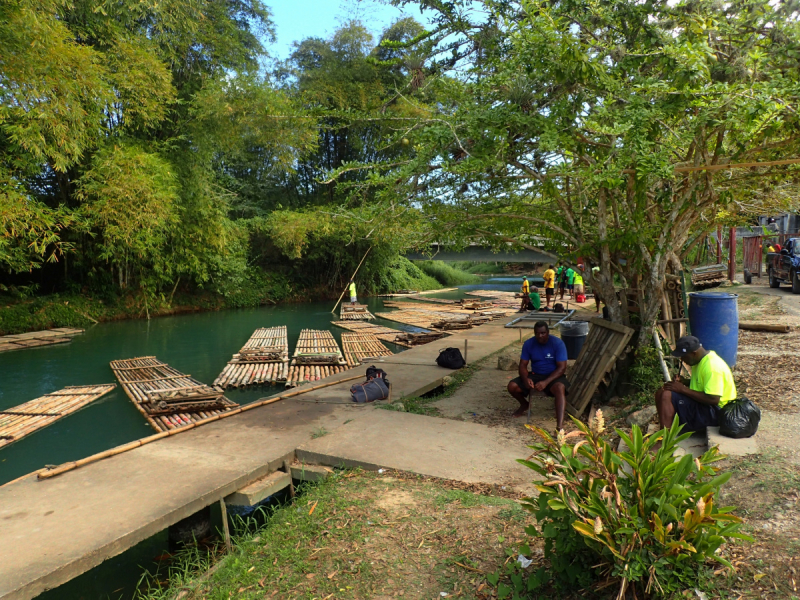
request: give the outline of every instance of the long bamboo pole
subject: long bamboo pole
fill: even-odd
[[[233,410],[220,413],[212,417],[181,426],[137,440],[79,460],[66,463],[52,469],[41,469],[37,473],[39,479],[48,479],[89,464],[96,462],[105,458],[117,455],[167,437],[225,418],[301,394],[356,379],[363,379],[363,374],[357,375],[310,387],[306,387],[272,398],[244,406]]]
[[[350,279],[354,279],[358,271],[372,248],[371,246],[366,252],[364,256],[353,274]],[[341,301],[344,295],[348,288],[346,286],[330,313],[334,313],[337,307]],[[349,281],[348,286],[349,288]]]

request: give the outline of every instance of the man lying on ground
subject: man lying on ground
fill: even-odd
[[[668,382],[654,394],[661,428],[670,428],[676,415],[683,426],[683,432],[691,431],[695,432],[704,430],[710,426],[717,426],[719,411],[723,406],[738,396],[732,374],[726,362],[713,351],[706,350],[695,336],[684,336],[677,341],[675,350],[672,354],[680,359],[692,368],[692,376],[688,387],[679,381]]]
[[[567,364],[567,351],[563,340],[549,335],[549,328],[546,322],[541,321],[534,324],[534,336],[525,342],[522,349],[519,365],[519,376],[509,382],[507,390],[520,403],[520,407],[512,416],[517,417],[526,416],[529,406],[528,395],[531,390],[543,391],[555,399],[555,410],[558,430],[562,430],[564,418],[568,385],[565,375]],[[530,373],[528,369],[529,362],[531,368]]]

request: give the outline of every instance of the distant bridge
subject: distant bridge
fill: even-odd
[[[560,259],[555,255],[542,250],[535,250],[523,249],[517,252],[496,252],[489,248],[475,244],[458,251],[448,250],[446,246],[438,244],[431,244],[429,255],[421,252],[411,252],[404,255],[411,260],[471,261],[476,262],[502,262],[525,263],[542,263],[547,264],[556,262]]]

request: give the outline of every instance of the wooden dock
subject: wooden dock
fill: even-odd
[[[315,381],[331,375],[339,373],[349,368],[334,337],[329,331],[320,330],[302,329],[289,369],[286,381],[286,386],[294,386],[311,381]]]
[[[111,367],[126,393],[151,426],[158,432],[178,428],[238,407],[238,405],[225,397],[220,388],[208,386],[177,370],[153,356],[111,361]]]
[[[289,366],[287,332],[286,326],[279,326],[270,328],[261,328],[256,330],[245,345],[232,359],[216,379],[214,385],[224,388],[245,386],[259,384],[285,382],[288,375]]]
[[[0,336],[0,352],[64,343],[71,341],[72,337],[84,333],[83,329],[63,327],[65,328],[58,328],[12,335]]]
[[[374,334],[365,332],[359,333],[342,333],[342,347],[345,359],[350,367],[360,366],[365,361],[384,356],[391,356],[393,353],[381,343],[381,342]]]
[[[102,384],[89,386],[70,386],[15,407],[0,411],[0,448],[10,444],[75,412],[114,389],[117,384]]]
[[[379,340],[392,343],[406,347],[412,347],[404,341],[398,341],[397,337],[401,337],[405,332],[395,329],[374,324],[358,321],[331,321],[333,325],[352,332],[361,333],[369,333],[375,336]]]
[[[361,321],[366,320],[374,320],[375,316],[368,310],[366,306],[357,303],[354,305],[347,303],[342,303],[340,307],[340,320],[347,320]]]

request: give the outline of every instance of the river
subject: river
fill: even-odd
[[[120,321],[95,325],[69,343],[31,349],[0,353],[0,410],[5,410],[66,386],[111,383],[116,381],[109,365],[112,360],[152,355],[203,382],[211,383],[256,328],[287,325],[290,354],[294,349],[302,328],[329,329],[340,344],[342,330],[330,324],[339,317],[330,313],[332,302],[270,306],[248,309],[195,313],[145,320]],[[49,464],[55,465],[82,458],[154,433],[121,389],[117,389],[79,411],[0,450],[0,485]],[[44,599],[84,600],[130,598],[143,568],[154,568],[153,557],[165,550],[166,533],[153,537],[65,585],[40,597]],[[487,277],[479,284],[465,285],[454,291],[438,293],[430,296],[457,299],[474,289],[519,290],[521,277]],[[226,396],[238,403],[244,404],[285,391],[283,385],[226,391]],[[369,298],[363,301],[372,312],[387,310],[381,298]],[[416,329],[378,318],[374,323],[408,331]],[[390,349],[398,353],[404,348],[390,344]]]

